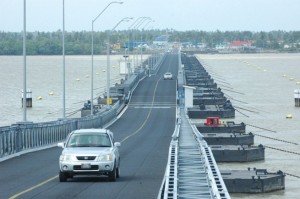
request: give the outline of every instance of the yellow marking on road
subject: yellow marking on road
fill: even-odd
[[[161,79],[161,77],[156,83],[154,91],[154,94],[152,100],[152,107],[151,107],[145,120],[141,126],[133,133],[124,138],[121,142],[121,143],[125,141],[131,137],[135,135],[140,132],[140,131],[145,125],[149,118],[153,108],[154,100],[156,95],[156,91],[158,86],[158,84]]]
[[[20,196],[37,188],[59,177],[58,176],[58,175],[55,176],[50,178],[32,187],[25,190],[10,197],[9,199],[15,199]]]

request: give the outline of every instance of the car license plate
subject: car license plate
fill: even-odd
[[[91,167],[91,165],[89,164],[81,164],[81,168],[84,169],[90,169]]]

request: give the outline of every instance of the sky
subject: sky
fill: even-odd
[[[110,30],[121,20],[125,17],[134,17],[130,22],[123,22],[115,29],[120,30],[126,30],[140,17],[150,17],[154,22],[145,22],[139,26],[139,29],[173,29],[179,31],[193,30],[214,31],[218,30],[223,31],[252,31],[256,32],[263,31],[281,30],[286,31],[300,31],[300,0],[122,0],[123,4],[114,3],[109,6],[94,23],[94,30],[99,31]],[[41,31],[48,32],[62,30],[63,14],[63,0],[26,0],[26,29],[28,32]],[[92,22],[105,8],[112,0],[64,0],[65,8],[65,31],[92,31]],[[0,0],[0,31],[11,32],[20,32],[23,30],[24,0]]]

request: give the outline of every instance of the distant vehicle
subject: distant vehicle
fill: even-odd
[[[164,75],[164,80],[172,80],[173,78],[173,77],[172,73],[168,72],[167,71]]]
[[[76,130],[70,133],[67,138],[66,142],[58,143],[58,146],[63,148],[62,154],[60,155],[59,162],[59,178],[60,182],[65,182],[68,178],[72,178],[77,175],[98,175],[96,176],[104,175],[108,176],[110,181],[116,181],[116,178],[120,178],[120,157],[118,149],[120,143],[114,141],[113,134],[112,132],[106,129],[83,129],[79,130]]]

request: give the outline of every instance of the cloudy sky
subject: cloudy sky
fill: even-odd
[[[143,16],[150,17],[156,21],[145,26],[146,29],[173,29],[181,31],[190,30],[219,31],[234,30],[264,31],[279,30],[283,30],[287,31],[294,30],[300,31],[300,0],[123,0],[124,4],[111,4],[99,18],[95,21],[94,26],[95,31],[101,31],[111,29],[124,17],[133,17],[134,19],[130,22],[125,22],[120,24],[117,29],[123,30],[128,29],[133,22],[138,18]],[[55,31],[62,28],[62,10],[63,0],[26,0],[27,23],[27,31]],[[91,31],[92,21],[111,1],[107,0],[65,0],[65,29],[68,31]],[[9,31],[18,32],[23,30],[23,10],[24,0],[0,0],[0,31]],[[143,23],[139,28],[143,28]]]

